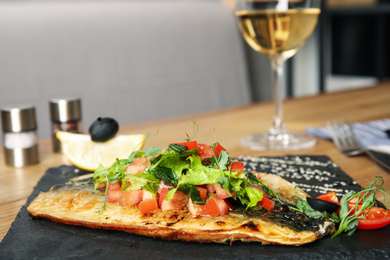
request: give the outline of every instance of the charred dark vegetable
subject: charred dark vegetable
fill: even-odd
[[[307,201],[310,206],[314,209],[320,212],[324,212],[325,211],[331,214],[332,213],[336,211],[340,206],[338,204],[331,202],[315,198],[307,197]]]
[[[116,120],[115,120],[111,118],[106,118],[98,117],[92,124],[89,129],[89,131],[92,141],[97,142],[104,142],[109,140],[114,137],[117,133],[119,129],[119,125]]]

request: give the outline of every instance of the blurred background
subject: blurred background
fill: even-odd
[[[84,0],[55,0],[51,1],[37,0],[0,0],[0,107],[24,104],[36,106],[39,137],[49,137],[51,133],[49,110],[49,99],[67,97],[81,97],[84,131],[99,116],[114,117],[122,125],[202,112],[272,100],[269,60],[251,49],[243,40],[234,16],[234,1],[226,0]],[[298,97],[370,85],[389,76],[389,26],[390,2],[381,0],[328,0],[323,2],[322,13],[316,31],[304,47],[286,65],[286,97]]]

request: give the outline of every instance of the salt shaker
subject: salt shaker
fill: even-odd
[[[53,152],[61,152],[61,144],[56,136],[56,132],[61,131],[77,133],[81,132],[81,100],[78,98],[58,98],[49,100],[50,113],[52,124],[52,132]]]
[[[6,165],[16,167],[21,167],[38,163],[39,159],[37,125],[34,106],[13,106],[11,107],[2,108],[1,113],[3,134],[4,152]]]

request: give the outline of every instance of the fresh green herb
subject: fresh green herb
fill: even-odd
[[[199,190],[193,185],[185,184],[187,185],[182,185],[178,190],[187,194],[188,194],[188,198],[189,196],[193,202],[193,203],[198,204],[205,204],[206,202],[206,200],[204,200],[201,198]]]
[[[254,175],[246,175],[231,171],[231,159],[229,155],[226,151],[220,151],[219,156],[215,156],[214,148],[217,143],[212,146],[214,155],[210,165],[203,165],[201,158],[196,155],[197,150],[187,150],[187,147],[179,144],[171,144],[168,149],[164,150],[154,147],[148,149],[144,152],[140,151],[134,151],[127,159],[117,160],[108,170],[101,166],[94,172],[95,188],[101,184],[106,184],[105,200],[100,212],[104,211],[106,207],[107,189],[109,183],[114,183],[121,180],[123,190],[133,190],[142,189],[152,192],[156,197],[156,191],[161,180],[167,185],[171,185],[175,187],[170,189],[166,197],[167,201],[172,198],[177,190],[184,192],[195,204],[204,204],[206,201],[202,199],[196,185],[214,184],[219,183],[234,199],[239,201],[248,208],[256,206],[258,202],[262,200],[263,194],[261,190],[252,188],[252,185],[259,186],[261,185]],[[144,170],[142,174],[130,175],[126,175],[126,167],[136,159],[136,158],[149,157],[151,165]]]
[[[190,141],[194,139],[196,136],[198,132],[199,128],[198,124],[194,121],[193,121],[189,124],[192,124],[194,129],[193,132],[192,136],[190,137],[186,132],[187,139],[186,137],[186,141]]]
[[[188,150],[187,146],[179,144],[171,144],[169,145],[169,149],[170,149],[176,153],[177,154],[183,153],[187,151]]]
[[[126,167],[130,164],[137,158],[146,157],[150,157],[154,156],[162,151],[155,147],[151,147],[144,151],[146,152],[138,151],[133,151],[127,159],[118,159],[114,162],[112,166],[107,169],[102,165],[99,165],[95,172],[94,171],[93,179],[95,182],[95,189],[100,185],[105,185],[105,193],[104,200],[100,209],[96,210],[100,214],[102,214],[106,208],[107,197],[108,185],[110,183],[115,183],[122,180],[126,177]]]
[[[352,235],[356,230],[358,223],[358,219],[365,217],[367,213],[372,207],[376,205],[375,194],[378,191],[384,195],[385,201],[385,206],[389,207],[389,201],[390,191],[386,189],[383,185],[383,178],[378,176],[370,183],[369,183],[368,187],[358,192],[350,191],[340,199],[340,209],[339,214],[340,222],[338,230],[333,234],[332,238],[336,237],[343,232],[347,232],[348,235]],[[350,210],[348,206],[348,202],[355,198],[357,199],[356,203]]]
[[[376,204],[375,193],[377,191],[382,192],[386,201],[390,196],[390,192],[383,185],[383,181],[382,177],[375,177],[373,181],[368,186],[368,187],[358,192],[352,190],[345,194],[340,200],[340,209],[338,217],[335,213],[330,214],[326,212],[319,212],[315,210],[308,204],[306,200],[300,197],[295,192],[295,196],[299,198],[296,202],[295,207],[289,206],[290,209],[302,212],[308,216],[314,218],[325,218],[331,220],[338,225],[338,229],[332,236],[333,239],[345,231],[348,235],[352,235],[356,231],[358,224],[358,219],[364,218],[368,211]],[[350,209],[347,203],[355,198],[357,199],[356,204]]]

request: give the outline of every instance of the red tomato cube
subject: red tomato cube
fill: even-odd
[[[158,204],[156,199],[152,198],[148,198],[139,203],[139,208],[141,212],[141,213],[145,214],[153,211],[157,209],[158,209]]]

